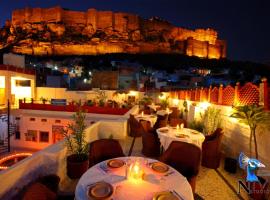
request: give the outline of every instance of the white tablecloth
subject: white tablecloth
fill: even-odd
[[[100,181],[104,181],[109,183],[113,185],[114,189],[113,196],[109,199],[118,200],[152,200],[155,193],[163,191],[171,191],[175,190],[184,200],[193,200],[193,195],[192,190],[186,178],[174,169],[170,167],[169,172],[172,172],[172,174],[167,176],[162,175],[155,172],[148,166],[144,166],[145,178],[146,179],[136,183],[130,181],[125,178],[126,170],[126,166],[106,172],[100,166],[105,165],[107,161],[104,161],[90,168],[80,179],[76,187],[75,196],[75,200],[88,200],[87,193],[87,189],[89,185]],[[122,157],[121,159],[125,161],[129,160],[134,161],[137,159],[143,159],[138,157]],[[149,163],[157,160],[147,159]]]
[[[153,115],[143,114],[145,115],[137,114],[139,115],[135,115],[135,119],[138,121],[142,120],[149,121],[151,123],[151,127],[153,127],[153,126],[157,120],[157,116]]]
[[[158,115],[162,115],[163,116],[167,114],[171,114],[172,112],[172,110],[158,110],[156,114]]]
[[[153,105],[151,104],[147,106],[149,107],[149,108],[155,111],[157,111],[158,108],[160,108],[160,105]]]
[[[161,143],[165,151],[167,149],[172,141],[181,141],[195,144],[201,148],[202,146],[202,144],[205,138],[203,134],[195,130],[184,128],[180,130],[178,130],[172,127],[163,127],[165,128],[161,128],[157,129],[157,133]],[[183,134],[189,136],[185,138],[177,137],[176,134]],[[162,132],[162,130],[166,130],[167,128],[168,132]]]

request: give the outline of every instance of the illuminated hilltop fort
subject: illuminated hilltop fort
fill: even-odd
[[[11,23],[8,20],[5,26],[1,31],[2,45],[0,41],[0,49],[12,44],[12,51],[16,53],[20,53],[32,55],[92,55],[110,53],[176,53],[207,58],[215,58],[217,59],[226,57],[226,41],[218,39],[218,35],[216,31],[212,29],[198,29],[192,30],[176,27],[168,22],[155,17],[150,19],[144,19],[137,15],[127,13],[106,11],[98,11],[95,9],[89,9],[85,12],[66,10],[60,7],[47,8],[49,9],[35,8],[27,8],[13,11]]]

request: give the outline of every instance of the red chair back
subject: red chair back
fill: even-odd
[[[142,134],[143,130],[140,124],[140,122],[139,122],[135,119],[134,115],[130,115],[130,117],[128,121],[129,125],[129,135],[132,137],[140,137]]]
[[[160,154],[160,142],[158,137],[155,131],[151,129],[151,125],[149,121],[141,120],[140,122],[142,127],[143,127],[142,141],[143,147],[142,152],[145,156],[150,157],[158,157]]]
[[[157,116],[157,120],[153,127],[154,131],[155,130],[159,128],[166,127],[168,122],[168,114],[164,115],[159,115]]]
[[[169,147],[163,154],[160,158],[160,162],[161,161],[173,167],[188,179],[193,177],[197,175],[199,171],[201,155],[201,149],[195,145],[189,143],[177,141],[173,141],[170,145]]]
[[[90,143],[89,156],[89,165],[90,167],[100,162],[117,157],[121,157],[125,156],[124,154],[121,146],[117,140],[109,139],[101,139]]]

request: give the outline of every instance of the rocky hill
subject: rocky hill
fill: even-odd
[[[202,29],[190,30],[174,26],[168,22],[155,17],[150,19],[143,19],[137,15],[107,11],[98,11],[94,9],[89,9],[85,12],[74,11],[66,10],[60,7],[56,7],[47,9],[37,8],[27,8],[13,11],[12,16],[12,20],[7,20],[5,26],[0,31],[0,49],[10,48],[12,52],[31,55],[93,55],[111,53],[178,53],[193,56],[218,59],[226,57],[226,42],[218,39],[218,35],[216,31],[212,29]]]

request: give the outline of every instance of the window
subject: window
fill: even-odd
[[[52,135],[53,143],[55,143],[62,140],[64,138],[62,132],[63,128],[64,128],[63,126],[53,125],[52,128]]]
[[[40,131],[40,133],[39,137],[40,135],[39,140],[41,142],[49,142],[49,132],[44,131]]]
[[[55,120],[55,123],[61,123],[61,120]]]
[[[41,122],[47,122],[47,119],[41,119]]]
[[[16,80],[15,85],[16,83],[16,87],[31,87],[31,80]]]
[[[25,132],[25,140],[28,141],[32,141],[36,142],[37,140],[37,131],[35,130],[28,130],[26,134]]]
[[[30,121],[35,121],[35,118],[30,118]]]
[[[15,134],[15,138],[16,140],[20,140],[20,131],[16,131]]]

